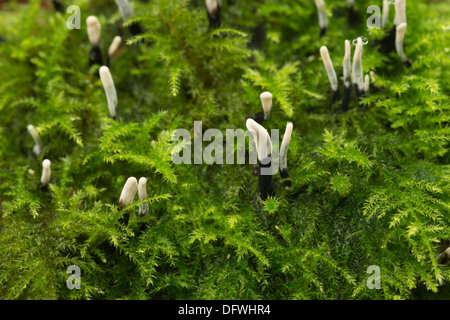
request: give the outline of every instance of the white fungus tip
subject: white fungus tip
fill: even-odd
[[[99,73],[102,83],[104,87],[109,87],[113,85],[114,85],[110,71],[108,67],[106,66],[101,66],[99,69]]]
[[[104,66],[100,67],[99,72],[100,78],[104,88],[107,99],[108,107],[110,114],[111,117],[116,117],[118,100],[117,97],[117,93],[114,84],[112,76],[108,67]]]
[[[42,144],[36,129],[33,125],[29,124],[27,127],[28,132],[29,132],[33,139],[35,143],[34,147],[33,148],[33,152],[38,156],[40,155],[41,151]]]
[[[115,36],[108,50],[108,56],[113,56],[117,51],[121,43],[122,39],[120,36]]]
[[[330,69],[328,68],[332,67],[331,59],[330,59],[328,50],[326,46],[322,46],[320,49],[320,53],[324,64],[326,69]]]
[[[51,161],[47,159],[45,159],[42,164],[43,168],[50,168],[51,164]]]
[[[390,1],[388,0],[383,0],[382,12],[381,23],[381,27],[384,28],[386,27],[388,19],[389,19],[389,11]]]
[[[345,50],[344,59],[346,60],[350,60],[351,53],[351,49],[350,42],[349,40],[345,40],[344,44],[345,46]]]
[[[41,185],[45,187],[46,186],[49,184],[51,177],[51,170],[50,168],[51,164],[50,160],[46,159],[44,160],[43,161],[42,166],[43,168],[41,178]]]
[[[97,17],[93,16],[89,16],[86,20],[88,37],[90,42],[93,46],[98,46],[100,41],[101,29],[101,25]]]
[[[136,178],[134,177],[129,177],[126,182],[123,188],[120,196],[119,203],[120,207],[122,208],[131,204],[132,203],[136,193],[138,189],[138,183]]]
[[[331,88],[334,91],[338,90],[338,85],[337,76],[333,67],[333,66],[328,50],[326,46],[322,46],[320,49],[320,52],[323,62],[325,68],[327,73]]]
[[[350,42],[349,40],[345,40],[344,44],[345,48],[345,52],[343,62],[343,71],[344,85],[346,88],[350,87],[351,83],[351,49]]]
[[[262,105],[264,113],[264,119],[266,120],[269,118],[272,106],[272,95],[271,93],[266,91],[260,94],[260,98]]]
[[[146,199],[147,195],[146,188],[147,180],[145,177],[141,177],[139,180],[138,189],[139,200],[141,201]]]
[[[353,77],[352,81],[357,87],[360,91],[364,90],[364,83],[362,65],[362,49],[363,47],[362,38],[358,36],[355,51],[353,59],[352,71]]]
[[[268,157],[270,157],[272,152],[272,146],[270,137],[266,129],[255,121],[249,117],[246,122],[246,126],[248,130],[252,133],[254,139],[259,160],[262,161]]]
[[[37,131],[35,127],[33,125],[29,124],[27,127],[27,129],[28,131],[35,141],[37,143],[39,139],[39,137],[37,133]]]
[[[217,11],[220,4],[217,0],[205,0],[205,4],[208,12],[209,14],[213,14]]]
[[[407,61],[407,58],[404,53],[404,40],[407,27],[407,23],[400,23],[396,28],[396,34],[395,43],[396,51],[398,55],[403,62]]]
[[[323,0],[315,0],[315,4],[318,10],[319,10],[323,11],[325,7],[325,4]]]
[[[115,0],[117,6],[121,15],[123,20],[126,21],[128,21],[134,14],[133,8],[131,6],[128,0]]]
[[[401,24],[402,23],[406,23],[406,0],[395,0],[395,13],[394,24],[397,25]]]
[[[280,154],[279,159],[280,157],[280,162],[279,167],[280,165],[280,170],[283,170],[287,168],[287,150],[291,139],[293,128],[293,124],[289,121],[286,126],[285,133],[283,137],[280,149]]]

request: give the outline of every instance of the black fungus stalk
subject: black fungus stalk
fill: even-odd
[[[132,177],[128,178],[122,190],[121,195],[119,201],[119,208],[121,211],[126,207],[133,203],[134,198],[138,189],[138,185],[137,181],[135,177]],[[119,223],[126,226],[128,224],[130,216],[130,211],[126,209],[122,216],[119,220]]]
[[[86,21],[87,25],[87,31],[90,43],[91,43],[91,49],[89,53],[89,66],[95,65],[95,64],[99,65],[103,65],[103,60],[101,50],[99,45],[101,32],[101,26],[99,20],[94,16],[89,16]]]
[[[318,14],[318,17],[320,32],[319,36],[322,37],[326,34],[328,26],[328,19],[327,15],[325,11],[325,5],[324,0],[315,0],[315,2]]]
[[[64,11],[64,7],[60,1],[58,0],[52,0],[52,4],[53,4],[55,10],[61,13],[65,12]]]
[[[134,15],[134,12],[128,0],[115,0],[117,6],[124,22],[126,22],[131,19]],[[130,24],[129,23],[128,28],[131,34],[135,36],[143,33],[141,26],[138,22],[134,22]]]
[[[272,170],[272,160],[271,156],[266,158],[259,161],[258,189],[259,194],[262,200],[266,200],[270,196],[274,196],[275,192],[273,186],[273,176],[271,172]]]
[[[273,179],[272,156],[271,158],[272,150],[272,146],[271,142],[270,137],[266,129],[252,119],[247,119],[246,125],[248,130],[251,132],[255,142],[257,152],[258,164],[258,191],[260,196],[262,200],[266,200],[270,196],[274,196],[275,194],[273,186]]]
[[[340,95],[337,77],[336,73],[329,55],[327,47],[323,46],[320,48],[320,52],[323,62],[325,68],[327,73],[332,93],[329,105],[329,109],[331,110],[333,104],[340,99]]]
[[[100,67],[99,72],[100,78],[103,85],[107,101],[110,117],[115,120],[117,119],[118,100],[116,91],[112,76],[108,67],[104,66]]]
[[[286,179],[290,178],[289,177],[289,174],[287,170],[287,152],[290,141],[292,134],[293,128],[293,124],[289,121],[286,126],[285,134],[284,134],[281,145],[280,149],[279,162],[280,175],[283,180],[284,178],[284,182],[283,182],[285,186],[291,186],[291,181]]]
[[[208,17],[209,23],[209,29],[216,28],[220,27],[221,23],[221,13],[222,1],[220,0],[205,0],[206,9]]]

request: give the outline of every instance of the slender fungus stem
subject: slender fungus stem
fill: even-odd
[[[89,53],[89,66],[96,64],[101,65],[103,64],[103,60],[101,52],[99,45],[101,33],[101,26],[99,20],[94,16],[89,16],[86,21],[87,25],[87,31],[89,40],[91,44],[91,49]]]
[[[258,174],[258,188],[259,194],[262,200],[266,200],[268,196],[273,196],[275,193],[273,187],[272,174],[273,176],[272,161],[271,156],[272,150],[272,146],[271,142],[270,137],[266,129],[252,119],[247,119],[246,126],[248,130],[252,133],[255,143],[258,156]]]
[[[315,2],[318,12],[318,16],[320,31],[320,37],[324,36],[326,33],[328,25],[328,19],[325,10],[325,5],[324,0],[315,0]]]
[[[134,198],[138,189],[138,183],[136,178],[134,177],[129,177],[126,182],[122,190],[119,201],[119,209],[121,210],[125,207],[133,203]],[[126,210],[123,215],[119,221],[122,225],[128,225],[128,223],[130,216],[130,212]]]
[[[351,49],[350,42],[349,40],[345,40],[345,51],[343,63],[343,67],[344,89],[342,105],[342,109],[344,113],[347,111],[351,96]]]
[[[280,149],[279,161],[280,175],[282,179],[286,179],[290,177],[289,176],[287,169],[287,152],[290,141],[292,134],[293,128],[293,124],[289,121],[286,126],[285,134],[284,134],[282,142]],[[291,181],[289,180],[285,180],[284,183],[287,186],[291,186]]]
[[[408,67],[412,65],[410,61],[407,57],[404,52],[404,39],[407,27],[407,23],[399,23],[401,24],[397,25],[396,32],[395,46],[397,54],[402,62],[408,66]]]
[[[221,21],[221,13],[222,1],[220,0],[205,0],[205,2],[209,23],[209,29],[213,28],[217,28],[220,27]]]
[[[134,11],[130,4],[128,0],[115,0],[115,2],[118,8],[124,22],[126,22],[134,16]],[[142,33],[142,29],[139,23],[135,22],[128,26],[129,30],[132,35],[138,35]]]
[[[46,190],[51,179],[51,167],[50,169],[51,164],[50,160],[46,159],[45,159],[42,164],[43,170],[42,168],[42,173],[40,183],[40,187],[41,189]]]
[[[106,65],[109,68],[111,59],[116,55],[120,46],[122,39],[120,36],[115,36],[110,46],[109,46]]]
[[[363,97],[364,93],[364,83],[362,65],[362,51],[363,45],[361,37],[358,37],[357,40],[354,56],[353,60],[352,71],[352,78],[354,90],[358,101]]]
[[[330,57],[326,46],[322,46],[320,49],[320,53],[323,61],[324,66],[326,70],[331,88],[332,92],[332,96],[330,101],[329,108],[330,110],[335,101],[337,101],[340,97],[337,76],[335,71]]]
[[[100,78],[104,88],[107,100],[108,106],[109,111],[111,118],[115,120],[117,116],[117,112],[118,104],[117,94],[111,74],[109,68],[105,66],[101,66],[99,70]]]
[[[34,126],[30,124],[30,125],[27,126],[27,129],[34,140],[35,144],[33,148],[33,151],[36,156],[38,156],[41,154],[42,148],[42,144],[39,136]]]
[[[146,186],[147,180],[144,176],[139,179],[138,192],[139,201],[143,201],[143,200],[147,199],[147,195]],[[142,216],[146,215],[149,212],[149,208],[148,203],[144,203],[139,206],[139,215]]]

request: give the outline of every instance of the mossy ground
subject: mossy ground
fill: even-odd
[[[65,28],[67,16],[42,7],[43,1],[35,0],[27,4],[1,4],[0,27],[0,91],[0,299],[449,299],[450,268],[436,263],[441,244],[450,239],[449,90],[449,7],[447,2],[408,1],[405,53],[414,62],[410,68],[404,66],[393,51],[386,55],[374,44],[385,31],[366,29],[367,9],[374,1],[357,1],[356,9],[361,20],[350,28],[347,19],[346,1],[326,1],[329,25],[326,35],[320,39],[314,0],[273,0],[223,1],[221,28],[209,30],[204,1],[166,0],[132,1],[136,17],[145,33],[132,37],[112,0],[70,2],[81,7],[81,30]],[[283,132],[287,121],[293,122],[294,130],[288,153],[288,168],[293,186],[284,188],[278,174],[274,178],[276,196],[263,201],[259,198],[252,165],[173,165],[171,131],[180,128],[191,130],[195,120],[203,121],[203,129],[245,129],[245,120],[262,111],[258,94],[269,90],[275,98],[270,120],[263,126]],[[372,72],[370,94],[359,109],[354,95],[347,112],[341,112],[339,102],[329,111],[329,84],[318,49],[326,44],[338,75],[341,79],[344,40],[365,36],[369,41],[363,50],[363,73]],[[112,60],[110,68],[118,92],[119,120],[110,120],[105,95],[98,73],[98,66],[88,67],[89,44],[85,21],[88,15],[97,15],[102,25],[101,45],[104,55],[114,36],[122,35],[125,45],[120,55]],[[129,176],[147,177],[149,216],[138,217],[138,201],[129,207],[132,216],[127,227],[119,225],[118,199],[125,182]],[[42,162],[46,157],[52,161],[52,178],[48,191],[38,189]],[[81,267],[81,290],[69,290],[66,285],[69,265]],[[368,266],[377,264],[381,271],[381,290],[367,289]],[[38,158],[32,152],[34,143],[26,128],[29,123],[37,127],[44,149]],[[386,31],[392,28],[393,6]]]

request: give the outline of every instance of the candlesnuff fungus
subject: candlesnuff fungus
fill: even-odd
[[[290,141],[292,134],[293,128],[293,124],[289,121],[286,126],[285,134],[284,134],[281,145],[280,150],[279,161],[280,175],[282,179],[290,178],[287,169],[287,152]],[[285,183],[286,186],[290,186],[292,181],[286,180]]]
[[[111,74],[109,68],[105,66],[101,66],[99,70],[100,78],[104,88],[107,100],[108,106],[109,111],[111,118],[115,120],[117,115],[117,111],[118,103],[117,94]]]
[[[263,112],[262,113],[258,113],[255,117],[255,121],[259,123],[261,123],[269,118],[270,116],[272,105],[272,94],[267,91],[260,94],[260,98],[263,110]]]
[[[395,10],[394,25],[397,26],[401,24],[402,23],[406,23],[406,0],[395,0]]]
[[[389,12],[390,0],[383,0],[382,8],[381,25],[381,26],[383,29],[386,28],[387,22],[389,18]]]
[[[115,2],[118,8],[124,22],[126,22],[134,16],[134,12],[128,0],[115,0]],[[131,23],[128,28],[132,35],[137,35],[142,33],[142,29],[139,23],[135,22]]]
[[[320,37],[324,36],[326,33],[328,25],[328,19],[325,10],[325,5],[324,0],[315,0],[315,4],[317,8],[318,12],[318,18],[320,30]]]
[[[272,145],[270,137],[266,129],[252,119],[248,118],[246,122],[247,129],[251,132],[255,142],[257,152],[258,164],[258,191],[260,196],[262,200],[266,200],[268,196],[273,196],[274,192],[272,178],[273,173],[271,156],[272,150]]]
[[[33,148],[33,152],[34,152],[36,156],[39,156],[42,150],[42,144],[39,136],[37,132],[35,127],[33,125],[29,124],[27,127],[27,129],[34,140],[35,144]]]
[[[387,54],[395,49],[396,38],[397,26],[402,23],[406,23],[406,0],[395,0],[395,11],[394,24],[390,31],[382,40],[377,42],[381,45],[381,51]],[[383,7],[382,24],[383,28],[386,26],[389,15],[389,9],[390,1],[383,1]]]
[[[115,36],[112,42],[109,47],[108,52],[106,66],[110,67],[110,62],[111,60],[116,54],[117,53],[121,43],[122,39],[120,36]]]
[[[44,159],[42,165],[42,173],[40,183],[40,188],[43,189],[47,188],[51,178],[51,167],[50,169],[51,164],[50,160],[46,159]]]
[[[89,40],[91,44],[91,49],[89,53],[89,67],[95,64],[102,65],[103,61],[102,55],[99,44],[100,40],[101,32],[101,26],[99,20],[94,16],[89,16],[86,21],[87,25],[87,31]]]
[[[363,97],[364,93],[364,83],[362,65],[362,50],[363,46],[362,39],[363,38],[359,37],[357,39],[355,51],[353,59],[352,72],[352,78],[354,90],[358,101]]]
[[[205,0],[205,2],[209,23],[209,29],[214,28],[220,27],[221,21],[221,12],[222,0]]]
[[[396,26],[396,31],[395,46],[397,54],[402,62],[406,64],[408,67],[411,66],[411,62],[407,57],[404,52],[404,39],[407,27],[407,23],[403,22]]]
[[[329,106],[330,110],[334,102],[340,98],[337,76],[335,71],[330,57],[326,46],[322,46],[320,49],[320,54],[322,58],[324,66],[326,70],[331,88],[332,92],[332,94]]]
[[[351,49],[350,42],[349,40],[345,40],[345,52],[343,62],[343,68],[344,88],[342,105],[342,109],[344,112],[347,111],[349,102],[350,102],[351,92]]]
[[[138,193],[139,201],[142,201],[146,199],[147,198],[147,194],[146,187],[147,180],[145,177],[141,177],[139,180],[138,189]],[[144,203],[139,206],[139,215],[143,216],[144,215],[148,214],[149,209],[148,204],[149,203]]]
[[[134,177],[129,177],[126,182],[122,190],[119,200],[119,209],[122,209],[127,206],[133,203],[134,198],[138,189],[138,183],[136,178]],[[129,220],[130,215],[130,211],[126,211],[120,220],[120,224],[127,225]]]

